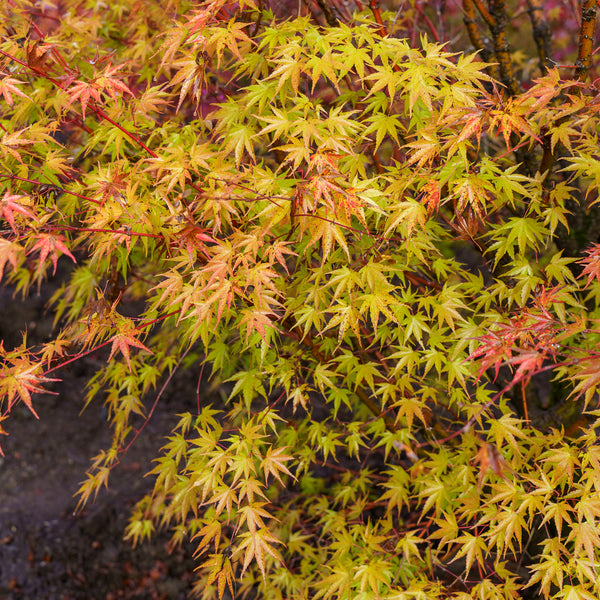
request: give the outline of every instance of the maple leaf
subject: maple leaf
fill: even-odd
[[[278,331],[272,318],[276,316],[272,311],[268,310],[244,309],[242,312],[243,316],[240,322],[240,326],[245,326],[246,332],[246,340],[248,340],[251,334],[255,331],[257,331],[264,342],[268,343],[267,334],[267,329],[273,331]]]
[[[27,66],[38,72],[47,71],[46,62],[52,46],[48,44],[42,44],[39,39],[32,43],[28,44],[26,49],[27,57]]]
[[[209,247],[205,244],[216,244],[220,243],[211,236],[207,234],[205,229],[201,228],[194,224],[188,224],[179,231],[176,242],[177,246],[181,248],[185,246],[190,262],[192,267],[196,259],[197,255],[202,255],[206,260],[210,260],[211,256],[208,251]]]
[[[159,112],[163,106],[169,105],[169,101],[164,98],[169,95],[163,90],[162,86],[156,86],[148,89],[139,97],[137,106],[135,110],[140,113],[145,117],[149,117],[150,113]]]
[[[1,424],[4,420],[8,418],[7,414],[3,415],[0,415],[0,435],[8,435],[8,432],[3,428]],[[1,446],[0,444],[0,456],[4,458],[5,455]]]
[[[462,127],[461,133],[458,137],[454,138],[448,143],[449,149],[449,155],[452,156],[460,147],[465,141],[474,136],[476,136],[477,142],[477,146],[479,149],[484,118],[484,114],[477,112],[467,117]]]
[[[573,398],[578,398],[583,394],[586,405],[590,402],[600,385],[600,360],[596,358],[591,358],[583,362],[573,378],[577,383],[571,393]]]
[[[59,234],[47,233],[42,233],[35,236],[38,240],[28,253],[29,254],[39,250],[39,261],[38,272],[42,269],[44,262],[49,255],[53,265],[53,276],[56,272],[58,259],[61,253],[67,255],[74,263],[78,262],[64,243],[65,237]]]
[[[192,537],[193,540],[197,538],[202,537],[194,554],[197,555],[201,554],[211,541],[217,549],[218,547],[222,532],[222,524],[217,520],[213,520],[209,522]]]
[[[91,98],[101,104],[101,96],[100,91],[94,84],[79,80],[75,80],[74,85],[68,89],[69,96],[68,105],[70,105],[77,101],[80,102],[82,110],[82,118],[85,119],[86,111],[87,106]]]
[[[19,243],[8,240],[4,238],[0,238],[0,282],[2,279],[5,267],[7,262],[11,264],[16,273],[19,262],[19,255],[24,254],[24,248]]]
[[[439,205],[441,196],[441,188],[440,183],[434,180],[430,180],[423,188],[423,196],[420,202],[426,206],[428,217],[435,213]]]
[[[27,217],[34,221],[38,220],[36,217],[27,206],[29,200],[29,196],[15,194],[11,194],[10,191],[6,191],[0,203],[0,214],[9,224],[14,233],[17,233],[15,225],[15,212]]]
[[[478,485],[478,490],[481,491],[486,475],[490,470],[495,474],[501,477],[505,477],[505,472],[508,468],[508,467],[504,458],[496,447],[489,443],[482,443],[475,457],[475,462],[479,464]]]
[[[538,372],[541,368],[545,359],[545,354],[535,350],[530,351],[521,352],[508,361],[509,364],[519,364],[518,368],[513,377],[510,385],[513,386],[522,381],[526,384],[530,381],[531,377]]]
[[[23,160],[20,153],[16,148],[33,144],[39,140],[33,140],[21,135],[28,129],[25,128],[11,133],[7,131],[3,136],[0,146],[0,151],[6,156],[7,152],[22,164]]]
[[[30,99],[26,94],[16,87],[18,85],[22,85],[25,83],[13,78],[8,76],[4,76],[0,81],[0,93],[4,98],[9,107],[13,107],[13,99],[12,94],[14,94],[25,98]],[[1,76],[5,73],[0,73]]]
[[[212,567],[212,570],[206,581],[207,586],[217,581],[217,589],[219,598],[222,599],[223,597],[226,585],[228,587],[232,597],[234,597],[233,582],[233,570],[230,558],[224,554],[214,554],[210,556],[209,560],[202,564],[201,567]]]
[[[272,518],[271,514],[262,507],[267,503],[261,502],[255,502],[248,505],[242,506],[239,511],[240,513],[240,517],[239,522],[241,526],[245,522],[250,532],[255,532],[264,528],[264,524],[263,517],[268,518]]]
[[[111,66],[109,65],[103,72],[95,77],[93,85],[114,100],[118,98],[123,93],[134,97],[133,93],[122,81],[115,77],[114,78],[115,73],[124,67],[124,65]]]
[[[273,547],[272,543],[281,543],[278,539],[273,536],[266,527],[252,531],[249,531],[241,535],[242,540],[237,549],[240,552],[245,549],[244,562],[242,570],[242,575],[254,559],[258,565],[264,580],[266,581],[265,562],[266,555],[269,555],[279,562],[283,564],[283,560],[277,550]]]
[[[125,325],[124,329],[120,329],[116,335],[111,338],[112,343],[110,355],[108,361],[112,358],[116,351],[119,350],[126,360],[129,369],[131,372],[130,353],[130,347],[138,348],[146,351],[151,354],[153,354],[153,352],[137,339],[142,332],[131,325]]]
[[[512,351],[509,343],[503,339],[496,333],[492,332],[479,338],[480,347],[469,356],[467,360],[481,359],[481,366],[478,375],[479,378],[489,368],[493,365],[495,370],[494,381],[498,376],[500,368],[506,360],[512,358]]]
[[[200,54],[197,59],[193,59],[185,60],[174,63],[173,65],[181,68],[171,81],[170,85],[173,86],[182,83],[176,112],[178,112],[190,88],[192,88],[192,95],[198,107],[206,77],[205,70],[204,57]]]
[[[214,7],[206,8],[198,8],[190,11],[190,15],[185,23],[186,27],[189,28],[190,33],[202,32],[202,31],[208,23],[214,16]],[[223,5],[223,2],[219,3]]]
[[[33,407],[31,393],[51,393],[57,395],[53,392],[49,392],[40,385],[48,382],[59,381],[58,379],[48,378],[39,374],[40,368],[40,364],[30,362],[25,356],[11,361],[14,365],[2,368],[2,382],[6,389],[5,393],[8,399],[9,411],[17,398],[23,402],[35,417],[39,419],[38,415]]]
[[[274,450],[270,446],[261,463],[260,467],[264,472],[265,482],[266,484],[271,473],[283,486],[283,482],[279,473],[282,472],[289,475],[295,479],[293,475],[285,465],[285,462],[294,459],[290,456],[282,453],[288,448],[278,448]]]
[[[588,277],[585,288],[589,287],[594,280],[600,281],[600,244],[593,244],[591,248],[585,250],[586,257],[577,261],[581,264],[585,266],[581,274],[582,276],[587,275]]]

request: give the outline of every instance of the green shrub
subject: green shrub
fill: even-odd
[[[415,3],[402,15],[364,11],[344,20],[325,9],[328,25],[309,15],[284,21],[250,3],[119,0],[106,4],[65,0],[46,24],[26,0],[4,4],[0,53],[2,219],[0,274],[23,295],[47,285],[61,259],[63,283],[51,302],[58,323],[54,339],[40,346],[1,347],[2,419],[18,401],[35,410],[33,399],[66,363],[94,351],[107,360],[90,381],[85,402],[105,402],[113,434],[112,445],[95,458],[79,494],[82,504],[99,492],[135,434],[135,418],[150,417],[175,370],[186,368],[197,379],[205,366],[229,397],[224,411],[185,397],[180,420],[156,461],[154,491],[134,509],[126,535],[134,543],[149,537],[157,526],[169,528],[175,545],[190,537],[196,543],[201,576],[196,589],[209,599],[229,592],[259,598],[470,599],[549,598],[583,600],[600,596],[600,449],[596,440],[599,368],[600,250],[596,204],[600,175],[598,104],[595,85],[584,83],[587,66],[581,62],[574,81],[551,69],[522,92],[498,41],[491,69],[472,53],[451,53],[439,44],[384,35],[405,26],[418,11]],[[491,17],[500,20],[499,2],[490,2]]]

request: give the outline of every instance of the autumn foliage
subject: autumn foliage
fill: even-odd
[[[204,394],[181,399],[179,421],[151,469],[155,489],[135,506],[125,537],[137,544],[161,527],[170,530],[174,546],[190,538],[197,548],[199,595],[269,599],[502,600],[525,598],[592,600],[600,596],[600,447],[597,441],[600,375],[600,128],[598,82],[593,54],[597,2],[503,2],[403,2],[400,10],[359,2],[272,3],[261,1],[113,0],[8,0],[0,6],[0,277],[19,294],[34,294],[52,282],[60,287],[49,303],[56,320],[54,339],[39,345],[0,346],[0,418],[9,430],[11,409],[21,401],[35,414],[37,394],[60,387],[60,368],[94,352],[99,364],[81,404],[105,403],[113,444],[93,459],[79,494],[80,504],[93,501],[179,371],[226,397],[206,405]]]

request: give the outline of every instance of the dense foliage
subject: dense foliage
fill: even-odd
[[[203,405],[198,396],[182,399],[180,420],[153,467],[154,491],[136,506],[125,536],[138,543],[160,526],[172,531],[173,545],[192,537],[198,552],[199,590],[207,599],[229,593],[264,599],[594,599],[600,597],[600,448],[596,438],[600,376],[599,110],[597,85],[586,81],[592,58],[596,2],[585,1],[580,14],[568,13],[572,3],[518,3],[464,1],[461,6],[406,1],[399,12],[321,1],[311,7],[268,6],[260,2],[164,0],[59,1],[7,0],[0,9],[0,215],[0,275],[21,294],[34,293],[58,276],[63,283],[51,301],[57,333],[43,346],[0,347],[1,420],[21,401],[35,413],[35,395],[60,376],[60,367],[94,351],[104,362],[89,383],[85,402],[106,403],[113,443],[95,458],[79,493],[82,504],[98,493],[179,369],[200,382],[204,370],[228,397],[224,408]],[[532,38],[511,54],[512,26],[522,30],[531,16]],[[574,22],[580,46],[551,47]],[[553,66],[551,52],[566,56],[564,67]],[[553,41],[551,22],[564,24]]]

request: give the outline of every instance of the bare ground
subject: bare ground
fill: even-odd
[[[100,404],[92,405],[81,415],[85,383],[98,365],[92,355],[59,374],[62,381],[53,387],[57,394],[34,397],[34,404],[39,416],[39,421],[23,406],[17,406],[3,424],[10,435],[0,439],[5,456],[0,459],[0,600],[57,600],[180,599],[190,597],[194,575],[191,547],[168,553],[166,534],[159,534],[150,542],[134,548],[122,539],[130,508],[152,485],[150,478],[144,478],[173,423],[173,415],[187,409],[184,398],[195,397],[195,382],[174,381],[169,394],[160,402],[152,419],[111,476],[108,491],[103,490],[82,512],[74,513],[77,501],[74,495],[84,477],[90,458],[108,446],[110,433]],[[9,290],[0,290],[0,337],[8,349],[21,341],[19,330],[28,329],[28,338],[44,339],[51,330],[51,318],[43,313],[43,298],[13,299]],[[193,388],[193,393],[187,394],[187,385]]]

